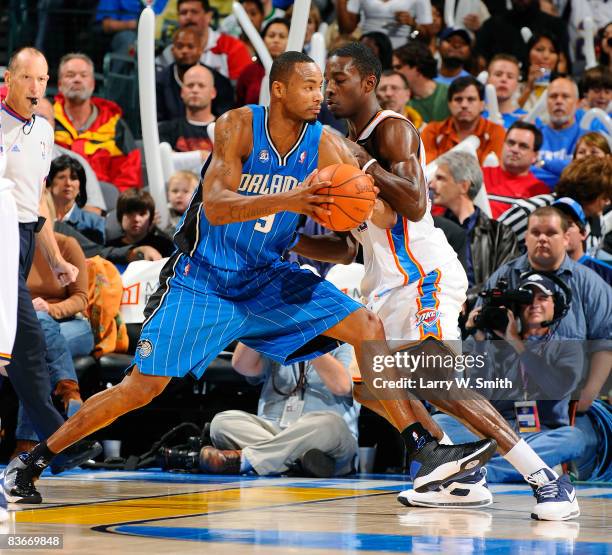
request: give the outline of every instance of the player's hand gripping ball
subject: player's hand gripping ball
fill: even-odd
[[[373,208],[376,198],[376,192],[372,179],[358,168],[348,164],[335,164],[318,171],[318,181],[329,181],[330,185],[317,190],[317,194],[332,196],[335,202],[321,205],[332,213],[321,218],[325,226],[334,231],[346,231],[356,228],[368,218]]]

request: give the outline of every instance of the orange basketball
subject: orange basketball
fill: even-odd
[[[358,168],[347,164],[334,164],[319,171],[318,176],[319,181],[331,181],[330,185],[318,190],[317,194],[333,196],[333,203],[323,205],[323,207],[330,210],[331,214],[322,218],[327,228],[337,231],[347,231],[355,228],[366,220],[374,204],[376,197],[373,184],[370,178]]]

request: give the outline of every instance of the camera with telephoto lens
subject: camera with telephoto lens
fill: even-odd
[[[189,472],[198,472],[199,468],[199,455],[202,444],[200,438],[194,436],[187,438],[187,443],[171,447],[163,447],[159,449],[157,456],[157,462],[163,471],[177,470]]]
[[[494,288],[480,292],[479,296],[484,299],[481,311],[474,319],[474,327],[477,329],[490,331],[492,330],[505,331],[509,322],[506,308],[512,310],[513,306],[518,305],[531,304],[533,297],[533,293],[528,289],[508,289],[508,283],[506,279],[500,279]]]

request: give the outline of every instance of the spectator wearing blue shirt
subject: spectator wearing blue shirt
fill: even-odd
[[[440,35],[440,40],[439,51],[441,58],[441,65],[438,72],[438,76],[434,78],[435,81],[448,86],[457,78],[471,75],[465,68],[472,56],[471,42],[471,38],[467,31],[463,29],[446,28]]]
[[[553,273],[563,280],[571,290],[572,298],[568,313],[559,323],[554,332],[555,338],[582,340],[589,340],[590,359],[587,379],[583,386],[578,405],[578,411],[586,411],[599,393],[609,375],[612,364],[612,290],[601,277],[587,267],[572,260],[566,253],[568,245],[568,221],[556,207],[546,206],[536,209],[529,217],[525,241],[528,253],[502,265],[489,279],[483,288],[492,289],[502,277],[507,280],[509,288],[517,288],[524,273],[532,270]]]
[[[584,248],[584,243],[588,234],[586,216],[580,204],[575,200],[569,197],[563,197],[556,200],[553,205],[567,216],[569,225],[568,230],[568,244],[567,253],[571,259],[593,270],[599,275],[610,285],[612,285],[612,266],[602,261],[587,255]]]
[[[321,477],[344,475],[353,471],[358,451],[357,432],[357,407],[352,397],[352,378],[348,368],[353,356],[352,348],[346,344],[325,355],[310,361],[283,366],[264,357],[246,345],[239,343],[234,352],[232,363],[236,371],[245,376],[251,384],[263,383],[257,415],[235,410],[225,411],[216,415],[211,423],[210,433],[214,447],[206,446],[200,450],[199,465],[201,471],[212,473],[239,473],[253,470],[260,475],[272,475],[287,472],[298,460],[306,474]]]
[[[540,121],[538,126],[543,133],[543,143],[539,153],[539,159],[533,169],[534,175],[553,189],[564,169],[571,161],[579,138],[588,131],[581,128],[576,115],[578,100],[578,89],[576,83],[566,77],[559,77],[551,82],[548,88],[547,99],[547,109],[550,123],[544,126]]]
[[[113,52],[127,55],[136,42],[137,34],[138,18],[146,3],[141,0],[100,0],[98,6],[96,16],[96,22],[100,22],[102,29],[105,34],[112,35],[111,48]],[[151,7],[156,15],[161,14],[165,8],[168,0],[154,0]]]
[[[520,71],[520,66],[518,61],[514,56],[507,54],[498,54],[493,57],[488,67],[488,79],[487,84],[491,84],[495,87],[499,111],[503,119],[503,125],[505,129],[509,129],[512,124],[528,113],[519,107],[516,101],[516,93],[519,85]],[[481,115],[488,119],[490,114],[486,111]]]
[[[75,159],[67,155],[61,155],[52,161],[46,184],[54,206],[56,221],[62,221],[79,231],[86,237],[98,244],[105,244],[105,220],[101,216],[82,209],[87,203],[86,175],[83,166]]]

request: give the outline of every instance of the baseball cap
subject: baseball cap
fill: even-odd
[[[540,274],[535,273],[528,276],[519,283],[519,288],[523,289],[527,287],[532,286],[537,288],[541,290],[545,295],[550,296],[554,294],[555,287],[555,283],[549,278],[545,276]]]
[[[440,36],[440,40],[445,40],[449,39],[452,35],[457,35],[461,36],[468,45],[471,45],[472,41],[470,34],[464,29],[457,28],[457,29],[451,27],[447,27],[441,32]]]
[[[581,230],[585,228],[587,223],[585,214],[581,205],[575,200],[569,197],[563,197],[553,201],[553,206],[566,214],[576,221]]]

